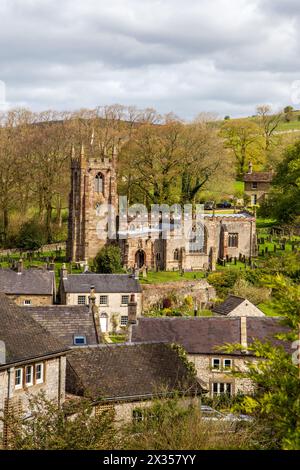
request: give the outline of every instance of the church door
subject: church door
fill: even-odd
[[[145,264],[145,252],[142,250],[138,250],[136,253],[135,258],[135,262],[138,269],[141,269]]]

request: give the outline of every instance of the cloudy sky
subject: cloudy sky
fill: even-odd
[[[299,0],[58,0],[0,0],[0,80],[5,83],[7,102],[9,106],[24,105],[36,110],[52,108],[59,109],[72,109],[118,103],[140,107],[153,107],[163,113],[172,111],[186,119],[190,119],[200,112],[207,111],[236,116],[254,114],[256,104],[268,103],[277,108],[289,104],[297,105],[297,93],[292,94],[293,81],[300,80],[300,15]]]

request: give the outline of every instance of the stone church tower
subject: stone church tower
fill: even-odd
[[[117,206],[116,158],[116,150],[114,149],[108,154],[98,153],[91,147],[87,155],[83,145],[80,154],[76,155],[74,148],[72,149],[71,162],[71,189],[69,203],[68,237],[67,248],[67,258],[71,261],[84,261],[95,257],[99,250],[106,244],[108,239],[107,210],[107,203],[116,210]]]

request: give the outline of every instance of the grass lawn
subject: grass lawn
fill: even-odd
[[[259,229],[268,228],[272,227],[273,226],[277,224],[276,220],[268,218],[259,218],[259,216],[256,220],[256,226],[259,232]]]
[[[122,343],[126,342],[126,335],[124,334],[110,334],[109,337],[113,344],[114,343]]]
[[[153,284],[170,282],[174,282],[182,280],[188,280],[201,279],[205,277],[205,272],[185,272],[182,276],[179,271],[160,271],[156,272],[148,271],[147,278],[140,277],[141,284]]]
[[[240,194],[244,193],[244,187],[245,185],[243,181],[235,181],[234,184],[234,191],[237,193],[242,193]]]
[[[270,302],[264,302],[257,305],[258,308],[267,316],[278,316],[278,315],[277,311],[276,313],[272,305],[272,301],[268,301]]]

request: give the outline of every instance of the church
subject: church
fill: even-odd
[[[246,212],[235,214],[227,214],[214,212],[202,215],[201,226],[201,244],[196,236],[197,229],[194,222],[189,232],[177,229],[176,218],[171,212],[168,231],[160,218],[155,224],[148,216],[138,211],[134,214],[120,213],[119,201],[117,191],[117,152],[114,148],[109,154],[98,154],[93,150],[86,152],[83,146],[77,156],[73,147],[71,158],[71,190],[69,200],[69,210],[67,256],[70,261],[86,261],[94,258],[102,247],[110,243],[118,244],[122,254],[122,262],[125,269],[174,270],[215,270],[217,260],[245,257],[250,258],[256,255],[256,222],[255,217]],[[108,224],[108,218],[113,223]]]

